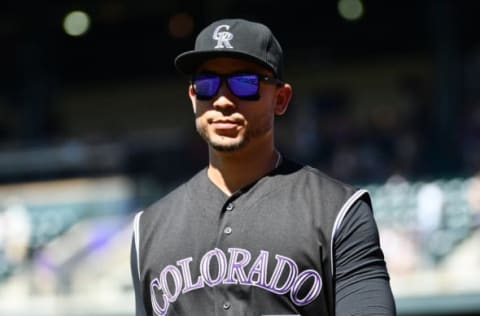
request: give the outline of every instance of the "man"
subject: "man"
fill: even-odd
[[[313,168],[295,163],[282,155],[274,146],[274,117],[285,113],[292,95],[292,87],[283,81],[282,62],[283,54],[279,43],[269,29],[261,24],[240,19],[225,19],[210,24],[197,37],[194,50],[180,54],[174,62],[179,72],[192,76],[188,91],[193,107],[197,131],[209,146],[209,165],[188,181],[136,216],[134,223],[134,241],[132,245],[132,270],[138,315],[395,315],[395,308],[368,193],[330,178]]]

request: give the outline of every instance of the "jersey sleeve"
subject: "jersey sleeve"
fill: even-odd
[[[335,277],[335,293],[336,315],[346,316],[353,315],[396,315],[395,305],[389,281],[389,276],[380,245],[378,230],[370,205],[362,200],[357,200],[346,215],[334,239]]]

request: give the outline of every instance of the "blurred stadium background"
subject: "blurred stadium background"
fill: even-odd
[[[294,86],[294,98],[286,116],[279,119],[277,137],[281,150],[287,155],[313,165],[341,179],[370,189],[400,315],[480,315],[480,66],[480,1],[427,0],[409,1],[349,0],[279,2],[270,0],[133,1],[129,0],[22,1],[4,0],[0,3],[0,316],[133,315],[133,294],[130,282],[129,253],[133,212],[156,200],[206,164],[206,148],[195,133],[186,89],[187,79],[174,72],[173,57],[192,46],[197,32],[210,22],[220,17],[245,17],[269,24],[286,52],[286,78]]]

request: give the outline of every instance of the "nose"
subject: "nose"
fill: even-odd
[[[218,92],[213,102],[213,106],[216,108],[221,109],[230,109],[235,107],[235,103],[231,100],[233,100],[233,96],[230,90],[227,86],[226,82],[222,82]]]

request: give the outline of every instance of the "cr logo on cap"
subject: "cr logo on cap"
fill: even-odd
[[[214,48],[232,48],[234,47],[230,44],[230,40],[234,39],[233,38],[233,34],[226,31],[231,27],[228,25],[219,25],[215,30],[213,34],[213,39],[218,41]],[[226,29],[223,32],[222,29]]]

